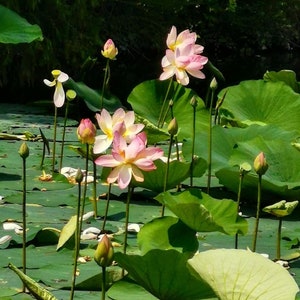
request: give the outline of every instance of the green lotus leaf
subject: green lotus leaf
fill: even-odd
[[[13,44],[24,43],[29,43],[35,40],[43,40],[42,31],[38,25],[33,25],[29,24],[27,20],[23,18],[13,11],[1,5],[0,6],[0,13],[1,17],[0,28],[0,43],[9,43]]]
[[[179,128],[178,139],[181,140],[192,136],[192,131],[193,109],[190,103],[192,96],[196,98],[198,102],[196,114],[196,132],[207,131],[209,118],[208,112],[205,107],[203,102],[192,89],[186,88],[174,81],[170,88],[168,100],[173,99],[173,114],[177,120]],[[166,93],[168,89],[169,81],[149,80],[151,81],[146,81],[140,84],[133,89],[128,98],[128,101],[131,105],[136,113],[154,124],[158,123],[160,112]],[[168,113],[164,129],[172,118],[170,113]]]
[[[283,200],[271,205],[267,206],[263,208],[263,212],[264,211],[276,216],[277,217],[282,217],[290,215],[298,205],[299,201],[296,201],[288,202],[284,200]]]
[[[237,207],[235,201],[226,199],[218,200],[213,198],[197,189],[190,189],[186,191],[177,193],[164,192],[160,194],[155,198],[172,211],[176,215],[188,226],[196,231],[203,232],[219,231],[228,234],[235,234],[237,233],[246,234],[248,229],[248,224],[243,218],[237,215]]]
[[[300,126],[300,121],[299,117],[300,109],[300,95],[296,93],[287,85],[283,81],[271,82],[266,82],[262,80],[251,80],[242,82],[238,85],[232,86],[226,89],[226,97],[220,109],[221,116],[230,121],[235,121],[247,126],[253,124],[257,124],[263,126],[270,124],[280,127],[286,130],[299,130]],[[224,90],[220,92],[220,98],[225,92]]]
[[[166,216],[167,217],[157,218],[148,223],[143,226],[138,234],[138,244],[142,255],[153,249],[163,249],[161,250],[175,249],[181,252],[196,252],[198,248],[198,241],[196,235],[196,231],[188,227],[177,218],[176,217]]]
[[[244,250],[222,249],[216,249],[198,253],[192,258],[187,261],[192,274],[197,278],[204,280],[210,285],[217,295],[218,299],[225,300],[251,299],[260,300],[270,299],[274,300],[291,299],[295,299],[295,295],[299,290],[298,286],[289,272],[279,265],[259,254]]]
[[[201,279],[197,279],[191,275],[186,266],[189,256],[186,254],[182,254],[175,250],[162,250],[157,249],[147,252],[144,256],[134,255],[127,255],[119,252],[115,254],[115,259],[121,267],[125,268],[133,279],[153,295],[162,300],[178,300],[187,299],[191,300],[196,299],[207,299],[215,296],[210,287]]]
[[[62,248],[74,235],[76,230],[77,218],[77,216],[75,215],[71,217],[67,224],[65,224],[65,225],[61,231],[58,242],[56,250],[58,250]]]
[[[83,99],[88,108],[92,111],[96,112],[100,110],[101,109],[100,105],[101,105],[100,99],[101,101],[101,93],[100,93],[81,82],[76,82],[72,79],[69,79],[67,83],[65,85],[67,88],[72,89],[76,92],[77,96]],[[109,98],[104,97],[103,102],[103,107],[109,111],[112,112],[116,110],[118,108],[122,106],[121,102],[118,98],[114,96],[110,96]]]
[[[167,164],[160,160],[154,161],[157,169],[153,171],[149,172],[143,172],[144,176],[144,182],[138,182],[134,181],[134,185],[139,187],[143,187],[154,191],[159,193],[164,191],[165,173],[166,175]],[[167,184],[165,190],[171,189],[175,187],[186,179],[190,176],[190,163],[175,160],[170,162],[169,167],[169,172]],[[203,159],[195,160],[194,175],[199,177],[203,175],[206,169],[206,163]]]
[[[297,81],[295,72],[291,70],[281,70],[277,72],[273,71],[268,71],[264,74],[263,79],[266,81],[272,81],[274,82],[281,81],[285,83],[289,86],[297,93],[299,93],[300,89],[299,84]]]

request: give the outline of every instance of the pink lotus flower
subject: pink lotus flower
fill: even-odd
[[[188,29],[183,31],[177,35],[177,30],[175,26],[172,26],[171,30],[167,37],[166,43],[169,49],[175,52],[176,48],[183,48],[189,45],[193,45],[194,50],[194,54],[199,54],[203,52],[204,47],[195,43],[197,39],[197,34],[194,32],[190,32]]]
[[[88,119],[82,119],[78,128],[77,129],[77,135],[80,142],[84,144],[88,144],[90,145],[94,144],[95,140],[96,133],[96,129],[95,125],[91,122],[91,120],[87,118]]]
[[[188,85],[189,81],[188,73],[194,77],[204,79],[205,75],[200,71],[207,62],[208,61],[207,57],[202,56],[194,53],[194,45],[190,44],[183,48],[176,48],[175,52],[169,49],[166,50],[166,54],[162,60],[163,73],[161,75],[159,79],[161,80],[165,80],[175,75],[177,82],[183,85]]]
[[[134,112],[132,111],[125,112],[122,108],[118,108],[115,112],[112,117],[106,109],[102,109],[101,114],[96,114],[96,118],[98,122],[101,131],[105,134],[96,136],[95,140],[95,144],[93,150],[95,154],[102,153],[108,149],[112,143],[114,136],[115,132],[119,132],[129,143],[136,135],[138,133],[144,128],[144,124],[134,124],[135,118]]]
[[[106,58],[111,59],[109,60],[114,60],[116,57],[118,53],[118,49],[115,46],[114,42],[110,39],[108,39],[104,45],[103,50],[101,50],[101,54]]]
[[[62,107],[65,101],[65,95],[62,83],[67,81],[69,78],[69,76],[65,73],[59,70],[54,70],[51,72],[54,78],[54,80],[52,81],[47,80],[49,79],[44,79],[43,81],[46,85],[50,87],[55,86],[54,99],[54,105],[57,107]]]
[[[105,167],[112,167],[113,169],[107,179],[108,183],[113,183],[117,181],[120,188],[123,189],[129,185],[133,176],[136,181],[141,182],[145,181],[142,171],[151,171],[157,169],[153,161],[159,158],[163,155],[163,150],[157,147],[146,147],[147,143],[146,135],[144,132],[140,133],[132,140],[130,144],[127,144],[125,138],[118,133],[120,132],[115,132],[112,153],[111,155],[102,155],[95,160],[95,164]]]

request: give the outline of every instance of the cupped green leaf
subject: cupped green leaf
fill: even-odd
[[[56,249],[58,250],[62,248],[70,239],[70,238],[74,236],[76,229],[77,220],[77,216],[75,215],[71,217],[67,224],[65,224],[65,225],[61,231]]]
[[[196,299],[207,299],[215,296],[210,287],[201,279],[197,279],[191,275],[186,266],[189,256],[181,253],[175,250],[160,250],[156,249],[148,252],[143,256],[135,255],[127,255],[119,252],[115,254],[115,258],[119,265],[127,270],[130,276],[139,284],[156,297],[162,300],[178,300],[187,299],[191,300]]]
[[[266,81],[270,81],[274,82],[281,81],[285,83],[292,88],[295,92],[299,93],[300,89],[299,83],[297,81],[295,72],[291,70],[281,70],[277,72],[273,71],[268,71],[264,74],[263,79]]]
[[[208,126],[208,117],[209,115],[201,98],[192,90],[181,85],[174,81],[171,85],[167,100],[167,104],[172,98],[173,102],[173,114],[177,121],[179,128],[178,139],[181,140],[192,136],[192,131],[193,109],[190,102],[193,96],[198,102],[196,116],[196,124],[197,132],[207,130]],[[135,112],[152,123],[157,125],[161,109],[166,93],[168,89],[169,81],[149,80],[151,81],[145,81],[134,88],[128,98],[128,100]],[[167,115],[165,126],[165,128],[172,118],[170,112]]]
[[[175,249],[181,252],[196,252],[198,249],[198,241],[196,235],[196,231],[192,229],[187,226],[179,219],[175,217],[168,216],[160,218],[157,218],[148,223],[143,226],[138,234],[138,244],[142,254],[144,254],[153,249],[160,249],[162,250]]]
[[[69,79],[67,83],[66,82],[66,87],[74,90],[78,96],[84,100],[88,108],[92,111],[96,112],[100,110],[101,110],[101,95],[100,93],[81,82],[76,82],[72,79]],[[118,108],[122,106],[121,102],[118,98],[114,96],[110,96],[109,98],[104,97],[103,102],[103,107],[109,111],[113,112],[114,111]]]
[[[290,215],[298,205],[299,201],[296,201],[288,202],[284,200],[283,200],[271,205],[267,206],[263,208],[263,212],[264,211],[276,216],[277,217],[282,217]]]
[[[244,250],[222,249],[212,250],[199,253],[189,260],[188,264],[192,274],[197,278],[204,280],[210,285],[217,295],[220,300],[236,300],[241,299],[258,300],[273,299],[271,300],[295,299],[295,295],[299,290],[298,286],[289,272],[277,264],[259,254]]]
[[[166,192],[160,194],[155,198],[167,207],[183,221],[186,225],[195,230],[202,232],[219,231],[228,234],[235,234],[237,233],[246,234],[248,227],[247,221],[237,215],[237,207],[234,201],[225,199],[219,200],[213,198],[197,189],[190,189],[183,192],[175,193]]]
[[[29,43],[35,40],[43,40],[42,31],[38,25],[32,25],[28,23],[26,19],[23,18],[13,11],[1,5],[0,6],[0,13],[1,17],[0,28],[0,43],[9,43],[13,44],[24,43]]]
[[[233,86],[226,89],[227,93],[224,101],[220,109],[220,113],[225,119],[236,121],[246,125],[257,124],[263,126],[270,124],[280,127],[286,130],[299,130],[300,126],[299,111],[300,113],[300,95],[296,93],[287,85],[283,81],[271,82],[266,82],[262,80],[250,80],[241,82],[239,85]],[[224,90],[219,93],[221,95],[226,92]]]

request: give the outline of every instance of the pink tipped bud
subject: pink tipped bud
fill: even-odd
[[[108,235],[104,234],[97,246],[94,256],[94,259],[99,266],[104,267],[110,266],[112,264],[114,252],[112,244],[110,240],[107,236]]]
[[[95,140],[96,132],[96,128],[94,124],[92,123],[90,119],[82,119],[78,128],[77,129],[77,135],[80,142],[84,144],[88,144],[90,145],[94,144]]]
[[[265,156],[263,152],[260,152],[256,158],[255,157],[254,164],[254,169],[257,174],[261,176],[265,174],[268,168],[268,165]]]
[[[104,45],[103,50],[101,50],[101,54],[106,58],[111,59],[109,60],[114,60],[116,57],[118,53],[118,49],[115,46],[114,42],[110,39],[108,39]]]

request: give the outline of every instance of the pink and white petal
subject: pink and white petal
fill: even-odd
[[[172,26],[172,27],[169,34],[168,34],[167,38],[166,43],[169,48],[171,48],[175,45],[177,37],[177,30],[175,26]]]
[[[69,77],[66,73],[62,72],[61,72],[57,79],[58,81],[62,83],[68,80],[69,78]]]
[[[205,74],[199,70],[188,70],[187,68],[187,72],[194,77],[201,79],[205,79]]]
[[[112,155],[103,155],[99,157],[94,161],[95,163],[96,164],[105,167],[116,167],[120,165],[119,161],[116,161]]]
[[[108,134],[110,134],[112,131],[112,119],[109,113],[106,109],[102,109],[101,114],[96,114],[96,118],[98,122],[98,124],[103,133]]]
[[[160,75],[159,80],[165,80],[171,78],[175,73],[176,68],[174,66],[171,66],[164,68],[164,72]]]
[[[120,109],[117,109],[114,113],[112,117],[112,123],[113,125],[111,126],[114,126],[119,123],[122,123],[124,120],[126,114],[123,108],[118,108]]]
[[[43,80],[44,84],[45,84],[50,87],[51,87],[55,86],[56,82],[55,80],[51,81],[47,80],[49,79],[45,79]]]
[[[203,52],[204,48],[202,45],[196,44],[194,46],[194,53],[197,54],[201,54]]]
[[[57,82],[54,94],[54,105],[59,108],[60,107],[62,107],[65,101],[65,95],[62,84],[59,82]]]
[[[121,133],[117,131],[114,133],[113,144],[113,150],[116,152],[120,153],[126,150],[127,146],[126,139],[120,134]]]
[[[163,156],[163,152],[164,153],[162,149],[158,147],[149,147],[147,148],[141,152],[140,153],[140,157],[146,157],[152,160],[155,160]]]
[[[135,116],[134,111],[128,111],[125,115],[124,122],[126,126],[126,128],[127,128],[133,124],[134,124],[135,118]]]
[[[152,160],[147,158],[142,158],[135,160],[134,164],[140,169],[144,171],[151,171],[156,169],[156,167]]]
[[[112,142],[112,138],[109,138],[105,135],[99,135],[95,137],[95,141],[93,149],[93,151],[95,154],[99,154],[104,152],[111,146]]]
[[[137,182],[143,182],[144,180],[144,176],[143,174],[136,166],[132,165],[132,174],[134,178]]]
[[[117,181],[119,176],[119,168],[117,167],[113,169],[110,173],[107,178],[107,182],[109,183],[113,183]]]
[[[130,184],[132,176],[132,168],[130,164],[126,165],[123,165],[118,168],[118,174],[119,172],[118,180],[118,184],[121,189],[123,189],[127,187]]]

